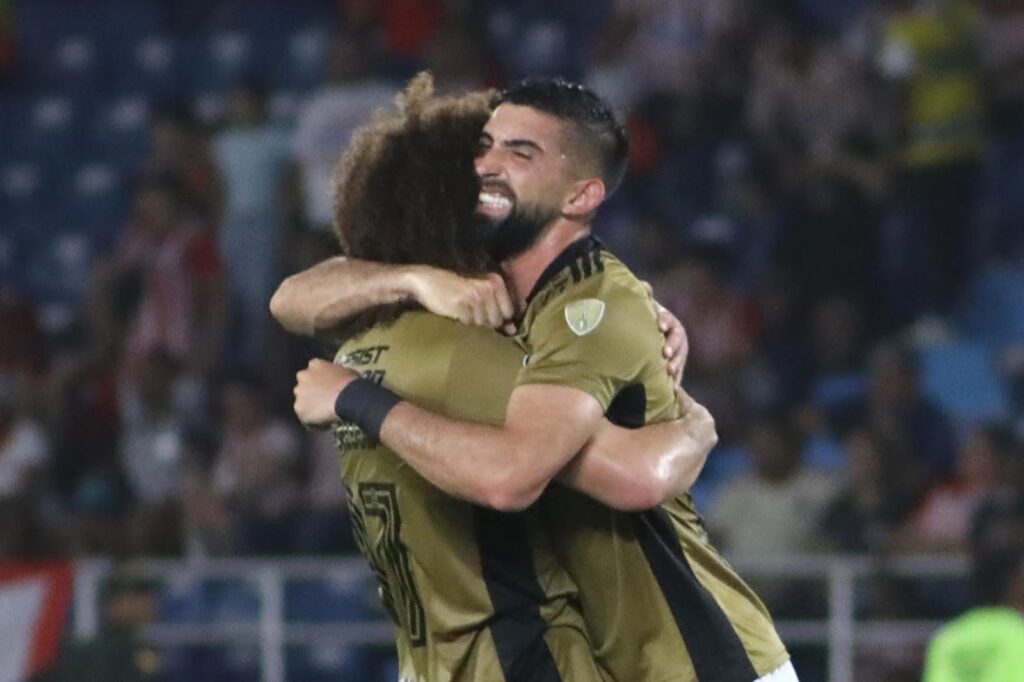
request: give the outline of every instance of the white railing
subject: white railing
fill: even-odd
[[[143,637],[157,645],[206,645],[252,643],[259,644],[262,682],[286,682],[284,654],[287,645],[325,643],[343,645],[388,643],[394,641],[391,622],[381,620],[327,624],[285,623],[284,585],[287,580],[327,578],[338,574],[355,578],[369,571],[360,559],[307,559],[253,560],[233,559],[205,561],[140,560],[116,565],[119,572],[171,580],[215,578],[235,578],[256,586],[260,605],[257,623],[155,624],[143,631]],[[791,644],[820,644],[828,646],[830,682],[855,682],[855,649],[861,644],[901,646],[923,644],[941,624],[934,621],[856,621],[854,611],[855,586],[858,580],[881,572],[902,577],[935,578],[961,578],[967,575],[968,563],[963,557],[921,555],[884,559],[843,556],[819,556],[735,558],[731,561],[742,576],[758,579],[819,579],[828,585],[828,620],[782,620],[775,622],[784,640]],[[99,629],[99,595],[103,582],[115,569],[115,564],[105,560],[88,560],[77,563],[74,608],[74,629],[76,637],[89,640]]]

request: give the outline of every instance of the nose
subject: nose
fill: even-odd
[[[496,175],[500,172],[500,168],[498,164],[498,158],[493,148],[489,148],[481,151],[475,160],[475,171],[479,178],[490,177]]]

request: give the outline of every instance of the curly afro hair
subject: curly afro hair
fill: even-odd
[[[333,181],[334,229],[344,253],[355,258],[394,264],[426,264],[470,275],[480,275],[497,269],[487,250],[475,214],[480,186],[473,166],[481,132],[499,96],[493,91],[476,92],[456,97],[435,95],[430,73],[418,74],[397,98],[398,108],[378,112],[370,123],[359,129],[336,167]],[[415,305],[403,304],[371,310],[348,321],[337,333],[344,339],[376,324],[388,323]]]

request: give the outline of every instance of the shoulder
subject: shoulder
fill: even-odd
[[[613,255],[598,248],[584,252],[568,262],[537,295],[536,300],[531,302],[534,322],[560,325],[564,324],[576,334],[581,336],[591,328],[600,325],[606,328],[628,329],[639,320],[654,319],[654,313],[650,300],[638,278]]]

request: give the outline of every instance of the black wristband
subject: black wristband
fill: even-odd
[[[380,441],[380,431],[384,420],[390,411],[402,399],[390,390],[366,378],[359,378],[354,380],[340,392],[335,401],[335,412],[339,418],[356,424],[374,441]]]

